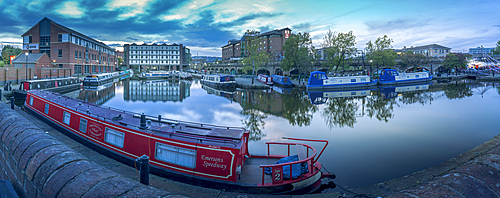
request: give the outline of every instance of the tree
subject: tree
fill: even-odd
[[[118,63],[118,65],[122,65],[120,64],[124,62],[122,58],[121,57],[117,57]]]
[[[414,68],[428,63],[428,57],[425,56],[421,54],[416,54],[411,51],[405,52],[407,53],[402,54],[400,58],[402,62],[401,63],[401,69],[404,70],[405,70],[410,67],[414,67]]]
[[[263,46],[265,46],[265,42],[263,45],[264,38],[259,36],[260,32],[253,30],[247,30],[242,41],[242,52],[244,56],[243,62],[245,66],[243,69],[246,71],[250,70],[254,71],[258,71],[259,68],[264,66],[270,61],[270,57],[266,50]],[[254,80],[252,79],[252,85]],[[251,75],[255,75],[254,73]]]
[[[397,55],[392,48],[393,39],[387,37],[387,35],[382,36],[384,37],[379,37],[374,43],[370,40],[367,44],[366,48],[367,60],[371,61],[372,65],[376,65],[377,67],[377,72],[380,66],[392,67],[396,65],[396,60]]]
[[[281,67],[283,71],[289,71],[294,69],[298,69],[300,73],[304,71],[306,67],[310,66],[312,64],[314,51],[312,44],[312,40],[310,37],[309,33],[303,33],[303,34],[299,32],[298,34],[291,34],[285,43],[283,47],[285,57],[282,62]]]
[[[356,48],[354,47],[356,44],[356,40],[355,42],[356,37],[351,30],[347,33],[343,33],[329,30],[323,39],[323,43],[321,45],[324,51],[326,61],[324,64],[329,67],[330,70],[337,70],[340,62],[344,60],[346,56],[349,56],[356,52]]]
[[[18,54],[22,53],[22,49],[13,47],[14,46],[6,45],[3,48],[2,53],[1,55],[4,62],[5,63],[7,64],[10,63],[10,56],[14,55],[15,56],[20,55]]]
[[[496,47],[492,50],[492,54],[495,55],[499,55],[500,53],[500,39],[498,42],[497,40]]]
[[[466,68],[467,63],[466,56],[460,53],[449,53],[445,58],[443,63],[442,66],[447,69],[455,69],[455,71],[458,71],[459,68]]]

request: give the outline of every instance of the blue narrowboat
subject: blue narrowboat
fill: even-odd
[[[202,84],[214,87],[216,88],[233,89],[236,87],[235,77],[230,75],[203,75],[201,80]]]
[[[393,69],[382,69],[380,73],[379,84],[382,85],[393,85],[408,84],[423,83],[428,82],[432,80],[433,76],[426,72],[404,73],[399,73],[397,70]]]
[[[293,87],[293,83],[291,82],[290,78],[286,76],[276,75],[271,75],[273,82],[275,86],[288,87]]]
[[[377,80],[371,80],[370,77],[365,75],[361,76],[356,76],[334,77],[328,77],[325,72],[317,71],[311,72],[308,80],[307,89],[343,89],[364,88],[368,88],[377,85]]]

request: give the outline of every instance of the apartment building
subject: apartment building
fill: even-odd
[[[124,62],[127,66],[127,68],[138,69],[142,71],[151,70],[186,70],[188,69],[191,56],[190,49],[180,44],[124,44]]]

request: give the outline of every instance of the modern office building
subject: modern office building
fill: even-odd
[[[101,42],[55,22],[50,19],[45,17],[22,35],[23,41],[23,53],[46,53],[52,62],[52,67],[65,68],[72,68],[72,74],[100,73],[104,72],[115,71],[116,63],[116,57],[115,50]]]
[[[168,70],[166,71],[175,70],[187,70],[189,66],[191,56],[190,49],[186,47],[181,44],[141,44],[141,45],[133,43],[134,44],[124,44],[124,62],[128,68],[136,69],[141,71],[152,70]]]
[[[484,54],[491,54],[494,49],[495,48],[485,48],[481,46],[481,47],[474,48],[470,48],[469,51],[469,55],[470,53],[473,57],[482,56]]]
[[[406,48],[406,46],[401,49],[402,52],[406,52],[411,51],[415,53],[416,54],[421,54],[427,57],[444,57],[448,54],[450,53],[451,48],[442,46],[437,44],[428,44],[430,45],[418,46],[414,47],[412,46],[408,48]]]
[[[271,55],[271,60],[281,60],[284,55],[283,50],[283,46],[289,37],[291,33],[291,29],[287,28],[282,29],[269,31],[264,33],[260,33],[256,35],[250,35],[246,34],[239,40],[233,39],[229,40],[227,45],[222,46],[222,60],[224,63],[237,61],[242,59],[245,55],[245,42],[250,42],[254,41],[259,42],[258,50],[263,50]]]

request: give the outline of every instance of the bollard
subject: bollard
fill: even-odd
[[[161,125],[161,115],[158,115],[158,121]]]
[[[140,157],[135,160],[138,161],[140,170],[140,183],[147,185],[149,185],[149,157],[145,155],[144,155]]]
[[[10,101],[11,103],[11,109],[15,110],[14,109],[14,97],[11,97]]]

